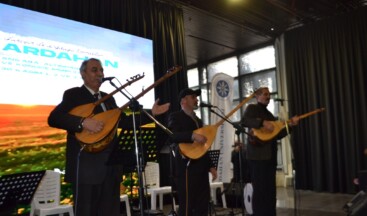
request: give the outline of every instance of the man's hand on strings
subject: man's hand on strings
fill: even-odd
[[[102,121],[91,118],[85,118],[83,122],[83,129],[85,129],[90,133],[92,134],[97,133],[103,130],[104,126],[104,122]]]
[[[273,126],[272,121],[270,121],[264,120],[263,123],[263,129],[264,129],[268,132],[272,132],[274,129],[274,124]]]
[[[204,136],[200,134],[193,133],[192,136],[192,140],[197,143],[201,144],[205,144],[207,142],[207,138]]]

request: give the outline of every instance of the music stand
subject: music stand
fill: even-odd
[[[219,158],[220,154],[220,150],[209,150],[208,152],[209,156],[215,167],[217,170]],[[216,215],[214,208],[213,202],[212,198],[209,203],[209,215],[212,215],[212,210],[214,211],[214,215]],[[215,199],[217,198],[215,192],[214,196],[215,194]]]
[[[128,128],[129,129],[123,129],[119,134],[115,141],[119,143],[115,146],[111,153],[107,162],[107,165],[123,165],[123,172],[128,173],[136,171],[137,162],[135,149],[134,142],[134,137],[129,133],[133,130]],[[143,161],[145,166],[148,159],[148,154],[147,150],[146,143],[151,142],[146,140],[138,140],[142,142],[139,147],[143,148],[141,152],[142,156],[144,156]],[[140,133],[146,136],[151,130],[144,128],[140,128]]]
[[[37,172],[17,173],[19,174],[4,175],[0,177],[0,215],[10,215],[15,212],[17,205],[20,204],[29,205],[31,202],[34,194],[39,184],[45,173],[45,171],[35,171]]]
[[[218,163],[219,162],[220,150],[209,150],[208,153],[210,158],[215,166],[216,170],[217,169]]]
[[[136,157],[135,140],[133,134],[133,129],[129,128],[124,128],[115,139],[117,139],[113,141],[117,143],[112,151],[107,162],[107,165],[122,165],[122,170],[124,175],[131,175],[135,172],[139,173]],[[156,159],[157,151],[155,145],[154,147],[155,132],[154,128],[144,127],[139,127],[138,136],[139,160],[141,164],[141,171],[144,171],[147,161],[153,161]],[[139,209],[144,209],[148,206],[147,202],[140,202]],[[148,210],[144,210],[144,214],[151,215],[158,215],[154,212],[147,213]],[[133,181],[131,181],[130,187],[131,191],[133,187]],[[130,199],[130,204],[132,204],[132,200]],[[146,198],[144,193],[142,196]],[[139,185],[139,191],[140,189],[140,183]]]

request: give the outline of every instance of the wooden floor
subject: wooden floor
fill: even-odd
[[[294,191],[293,188],[288,188],[279,187],[277,190],[277,215],[280,216],[344,216],[348,215],[343,211],[343,206],[355,196],[351,194],[319,193],[310,191],[302,191],[298,190]],[[213,210],[210,215],[247,215],[245,209],[243,214],[241,206],[237,207],[232,205],[232,206],[225,209],[218,204]],[[164,210],[164,215],[168,215],[171,211],[171,205],[165,205]],[[293,207],[296,205],[296,209]]]

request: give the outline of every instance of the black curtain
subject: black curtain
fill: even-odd
[[[357,176],[358,170],[367,169],[367,156],[362,153],[367,146],[367,98],[366,94],[367,74],[367,8],[365,7],[351,13],[342,15],[299,28],[285,33],[284,38],[287,82],[289,99],[289,109],[291,115],[305,113],[321,107],[327,108],[325,112],[301,120],[298,128],[292,131],[292,146],[294,154],[296,174],[296,188],[320,191],[356,193],[356,188],[351,181]]]

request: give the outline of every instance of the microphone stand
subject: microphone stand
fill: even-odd
[[[236,130],[236,132],[235,132],[238,137],[238,140],[240,140],[240,134],[243,133],[248,134],[246,135],[252,136],[239,124],[237,124],[231,121],[227,118],[221,114],[213,110],[212,107],[209,107],[210,112],[214,113],[215,114],[233,126]],[[242,191],[243,186],[242,175],[243,177],[242,168],[242,156],[241,158],[242,152],[242,148],[239,153],[239,160],[240,178],[240,187]],[[241,211],[243,216],[245,215],[244,200],[243,194],[241,191]],[[231,211],[230,215],[234,215],[233,208],[232,209],[232,213]]]
[[[292,169],[293,185],[293,189],[294,205],[294,216],[297,216],[299,212],[297,211],[299,210],[298,208],[299,202],[297,194],[296,177],[296,173],[295,160],[293,152],[293,149],[291,143],[289,143],[291,151],[291,155]]]
[[[169,158],[170,170],[170,174],[171,192],[171,200],[172,198],[171,211],[166,215],[169,216],[177,216],[177,213],[175,211],[175,201],[176,203],[175,196],[176,192],[173,191],[174,182],[173,165],[173,157],[175,157],[174,147],[173,145],[169,145],[170,152],[169,153]]]
[[[144,157],[139,153],[137,135],[136,125],[135,114],[139,109],[142,109],[141,105],[138,102],[135,98],[131,98],[117,87],[110,79],[110,84],[120,91],[121,95],[122,94],[130,101],[129,106],[132,111],[133,121],[134,142],[135,146],[135,150],[137,167],[138,174],[139,188],[138,192],[139,196],[140,211],[140,215],[143,216],[144,214],[143,204],[144,188],[143,177],[142,173],[143,171]]]
[[[300,201],[298,199],[297,187],[296,183],[296,168],[295,161],[292,144],[291,143],[289,139],[290,138],[288,138],[291,155],[292,173],[293,182],[292,183],[293,187],[293,191],[294,207],[294,216],[297,216],[299,212],[298,206]],[[283,102],[287,100],[281,99],[279,99],[275,101],[277,101],[281,103],[281,107],[283,107]],[[287,126],[287,132],[289,130]]]
[[[109,80],[110,84],[114,87],[121,93],[130,101],[129,106],[132,111],[133,119],[133,126],[134,136],[135,150],[137,167],[138,173],[139,189],[138,191],[139,195],[140,211],[140,215],[142,216],[146,215],[144,213],[143,203],[144,189],[143,174],[142,176],[143,170],[143,165],[145,164],[143,155],[139,153],[137,137],[136,126],[135,116],[135,112],[139,111],[144,113],[159,126],[167,133],[170,135],[174,134],[169,130],[169,129],[164,126],[157,120],[145,110],[143,108],[135,98],[131,98],[113,83],[112,80]],[[146,214],[150,215],[154,213],[149,212]]]

